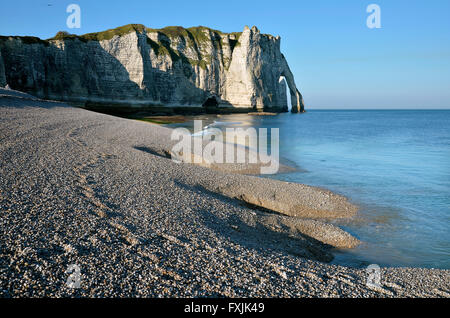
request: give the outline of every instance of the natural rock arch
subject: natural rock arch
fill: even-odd
[[[285,64],[284,62],[285,66],[281,72],[280,77],[284,77],[290,92],[292,106],[291,111],[292,113],[303,112],[304,112],[304,104],[302,95],[301,95],[296,86],[295,83],[293,75],[286,63]]]

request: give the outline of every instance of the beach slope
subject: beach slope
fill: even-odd
[[[0,297],[72,297],[196,297],[201,296],[254,297],[449,297],[449,270],[398,268],[382,268],[380,288],[366,287],[367,275],[365,270],[327,264],[332,258],[333,248],[353,247],[358,240],[337,227],[324,222],[325,218],[348,217],[356,212],[355,208],[343,198],[327,191],[311,187],[214,170],[190,164],[176,163],[166,156],[171,130],[156,125],[100,114],[54,102],[38,100],[28,95],[1,89],[0,94],[0,276]],[[77,289],[68,289],[66,269],[73,264],[80,266],[81,286]]]

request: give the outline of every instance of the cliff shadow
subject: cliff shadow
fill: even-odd
[[[64,49],[52,44],[46,46],[41,44],[24,44],[17,48],[11,48],[3,44],[0,48],[4,59],[6,79],[11,88],[29,93],[40,98],[64,101],[92,110],[119,115],[145,111],[151,114],[203,113],[216,110],[204,104],[215,94],[208,90],[200,89],[194,84],[200,65],[196,65],[179,51],[172,50],[170,40],[161,42],[160,50],[164,49],[165,58],[169,66],[166,71],[153,67],[150,55],[151,49],[157,55],[162,53],[157,50],[152,40],[144,34],[137,34],[138,49],[133,57],[133,51],[126,57],[119,59],[110,53],[112,48],[105,49],[98,41],[84,41],[74,38],[64,39]],[[134,58],[142,58],[143,66],[141,75],[138,70],[133,73]],[[20,50],[21,56],[29,56],[31,60],[15,58],[17,52],[10,50]],[[121,52],[114,54],[120,56]]]
[[[225,239],[230,240],[245,247],[265,252],[269,249],[275,251],[279,251],[302,258],[325,262],[330,262],[334,258],[330,251],[332,247],[302,233],[290,233],[288,229],[274,230],[263,221],[265,215],[270,214],[272,212],[251,207],[243,202],[206,189],[202,187],[189,185],[179,180],[175,180],[176,186],[195,193],[212,197],[226,204],[235,205],[239,205],[248,210],[248,214],[229,213],[228,218],[220,218],[210,211],[204,210],[196,210],[204,225]]]
[[[22,108],[35,107],[41,108],[48,109],[56,107],[68,107],[67,104],[55,101],[43,100],[40,99],[23,92],[15,90],[10,89],[0,88],[0,107]]]
[[[194,114],[205,113],[219,113],[222,108],[231,108],[234,106],[227,101],[221,100],[218,96],[218,86],[207,89],[198,88],[195,84],[202,69],[208,73],[208,77],[219,77],[217,66],[213,63],[207,68],[206,57],[202,55],[192,34],[189,30],[186,30],[188,36],[193,44],[193,49],[197,54],[198,61],[189,58],[184,54],[182,49],[189,45],[184,37],[179,37],[178,50],[172,48],[172,40],[164,34],[160,32],[157,33],[157,42],[148,37],[142,35],[139,42],[143,59],[145,74],[149,74],[144,78],[144,82],[150,89],[153,99],[165,104],[175,105],[172,113],[179,114],[183,114],[190,113]],[[152,66],[152,60],[150,56],[151,51],[156,55],[158,59],[163,58],[170,59],[172,68],[166,71],[161,70]],[[174,101],[171,96],[178,96],[178,99]],[[147,85],[147,83],[155,83],[158,85]],[[213,60],[212,56],[208,56],[208,60]]]

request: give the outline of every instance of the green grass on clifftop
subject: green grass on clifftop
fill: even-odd
[[[156,32],[164,35],[169,38],[190,38],[199,43],[209,42],[212,38],[208,35],[226,35],[226,33],[206,27],[202,26],[186,28],[179,26],[170,26],[159,29],[148,28],[141,24],[130,24],[113,29],[110,29],[105,31],[85,34],[83,35],[76,35],[63,31],[58,32],[54,37],[47,39],[50,40],[78,39],[84,41],[99,41],[112,39],[115,36],[122,36],[134,32],[143,33],[144,29],[148,33]],[[241,33],[239,32],[234,32],[232,33],[228,33],[239,37]]]
[[[27,36],[0,36],[0,41],[6,41],[11,38],[15,39],[19,39],[25,44],[42,44],[46,46],[47,46],[51,43],[47,42],[49,41],[43,40],[37,37]]]
[[[170,39],[180,38],[184,38],[201,45],[201,44],[215,42],[220,42],[221,37],[225,35],[231,35],[235,37],[234,41],[238,44],[242,32],[225,33],[221,31],[202,26],[186,28],[179,26],[170,26],[159,29],[148,28],[141,24],[130,24],[105,31],[83,34],[85,35],[79,35],[71,34],[65,31],[58,32],[54,37],[44,40],[37,37],[25,36],[0,36],[0,40],[6,40],[10,38],[21,39],[24,44],[32,44],[39,43],[48,45],[49,41],[60,40],[77,39],[84,42],[95,41],[109,40],[116,36],[122,36],[134,32],[143,33],[144,29],[148,33],[156,32],[165,36]]]
[[[137,32],[141,33],[147,28],[143,25],[139,24],[131,24],[120,27],[100,32],[90,33],[82,35],[75,35],[60,31],[54,37],[47,40],[57,40],[74,39],[78,39],[84,42],[91,41],[96,41],[109,40],[116,36],[120,36],[128,34],[132,32]]]

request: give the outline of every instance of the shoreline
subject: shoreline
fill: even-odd
[[[215,170],[188,164],[176,164],[167,157],[170,136],[168,128],[73,108],[61,103],[32,99],[0,96],[1,130],[5,137],[0,149],[2,157],[0,202],[3,210],[1,235],[4,239],[0,270],[1,296],[72,296],[72,291],[64,286],[66,265],[77,262],[81,265],[85,279],[80,296],[118,297],[131,296],[196,297],[200,296],[257,297],[339,296],[344,297],[449,297],[448,270],[409,268],[382,268],[383,286],[378,290],[367,288],[365,270],[329,264],[333,247],[349,247],[357,242],[339,228],[323,221],[328,217],[351,217],[357,209],[343,197],[329,191],[303,185]],[[43,289],[38,286],[49,280],[53,282]],[[193,277],[199,277],[200,284],[192,284]],[[137,274],[147,278],[139,281]]]

